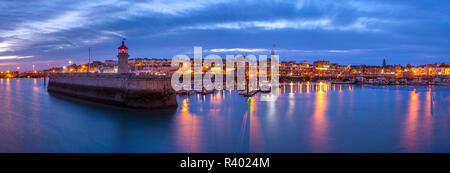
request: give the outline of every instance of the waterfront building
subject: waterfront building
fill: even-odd
[[[113,60],[105,60],[105,62],[104,63],[109,66],[115,66],[119,63],[117,61]]]
[[[300,64],[302,67],[309,67],[309,62],[305,60],[303,61],[301,61]]]
[[[9,71],[9,70],[5,72],[1,72],[0,74],[0,78],[14,78],[18,76],[19,74],[19,72],[17,71]]]
[[[315,61],[313,62],[313,66],[317,68],[329,68],[330,64],[330,62],[328,61],[324,61],[318,60],[320,61]]]
[[[314,69],[316,73],[316,75],[322,76],[329,72],[330,68],[330,62],[328,61],[316,61],[312,63],[314,64],[313,65],[315,69]]]

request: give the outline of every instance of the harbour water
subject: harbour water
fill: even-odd
[[[261,93],[250,99],[240,96],[237,92],[219,91],[211,95],[177,96],[178,108],[155,110],[136,110],[119,108],[56,97],[48,94],[43,79],[0,79],[0,152],[156,152],[160,153],[171,152],[446,152],[450,152],[450,86],[369,86],[335,85],[311,83],[286,83],[280,88],[278,99],[270,101],[264,100]]]

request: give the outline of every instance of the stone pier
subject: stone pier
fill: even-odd
[[[167,76],[139,75],[129,74],[96,74],[78,73],[74,74],[66,73],[61,73],[57,74],[49,74],[48,92],[52,94],[68,96],[84,100],[113,105],[132,108],[150,109],[176,107],[177,105],[176,96],[175,92],[171,86],[171,78]]]

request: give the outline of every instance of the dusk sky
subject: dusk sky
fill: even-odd
[[[174,1],[170,0],[144,1],[105,0],[97,2],[90,0],[65,1],[51,0],[40,1],[18,0],[0,2],[0,71],[13,70],[20,66],[20,71],[30,70],[34,64],[38,70],[58,66],[68,65],[69,60],[79,64],[88,62],[88,48],[92,48],[93,60],[117,59],[117,49],[123,37],[127,39],[126,44],[129,48],[130,58],[142,57],[155,58],[171,58],[178,54],[192,54],[194,46],[203,46],[204,55],[212,53],[223,55],[245,53],[258,55],[269,54],[273,44],[282,61],[294,60],[298,61],[307,60],[311,63],[316,60],[329,60],[333,63],[380,65],[385,57],[388,64],[416,65],[441,62],[450,62],[450,0],[398,1],[377,0],[373,1],[333,0],[265,1],[261,0],[251,1],[222,1],[202,0]]]

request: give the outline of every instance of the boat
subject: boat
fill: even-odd
[[[253,96],[260,91],[259,89],[250,91],[249,92],[250,88],[249,83],[249,79],[250,78],[246,77],[246,88],[247,89],[238,91],[238,94],[243,96],[246,97],[251,97]]]
[[[438,82],[437,85],[448,86],[450,86],[450,83],[448,82]]]
[[[378,78],[374,81],[373,85],[385,85],[389,84],[388,80],[386,78],[382,77],[376,77]]]
[[[331,84],[355,84],[355,81],[332,81]]]
[[[271,93],[271,89],[267,90],[260,90],[261,93]]]
[[[391,85],[399,85],[400,83],[397,79],[393,78],[389,78],[391,79],[388,79],[388,84]]]
[[[443,79],[439,82],[437,82],[438,85],[449,86],[450,86],[450,79]]]
[[[245,97],[251,97],[257,94],[260,90],[255,90],[248,92],[245,90],[240,91],[238,92],[240,96],[241,95]]]
[[[214,93],[214,90],[206,90],[204,87],[201,91],[197,91],[197,93],[202,95],[206,95]]]
[[[406,85],[408,83],[407,79],[403,78],[402,78],[398,80],[399,83],[403,85]]]
[[[355,78],[355,80],[354,84],[361,85],[362,85],[366,82],[366,78],[364,77],[359,76]]]
[[[337,81],[332,81],[331,84],[355,84],[355,80],[343,79],[345,80],[339,81],[335,80]]]
[[[414,79],[416,80],[409,81],[408,84],[411,85],[424,85],[428,82],[427,81],[420,79]]]
[[[191,90],[180,90],[176,92],[176,94],[181,95],[193,95],[195,92]]]

